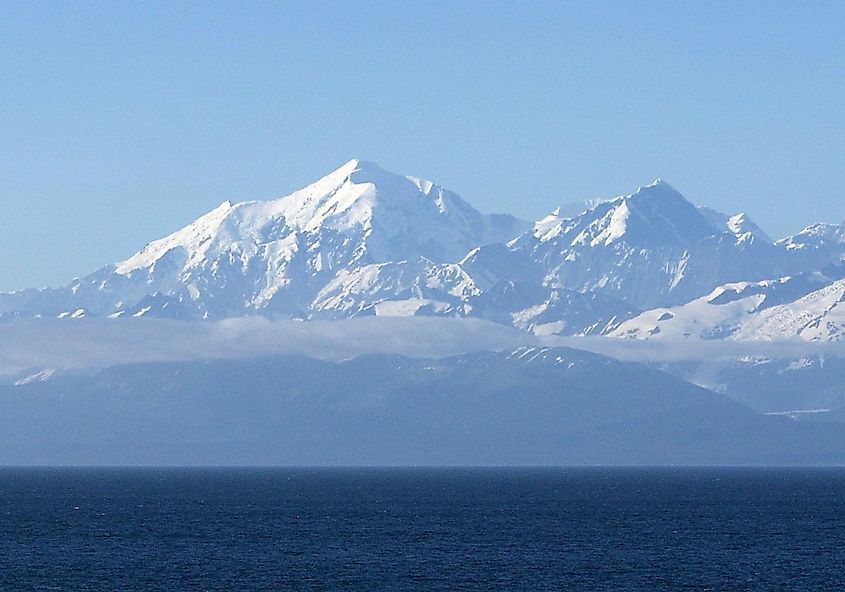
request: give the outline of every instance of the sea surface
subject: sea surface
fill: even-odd
[[[253,469],[112,469],[0,468],[0,590],[142,590],[146,591],[211,590],[529,590],[788,590],[813,591],[845,589],[845,470],[837,469]]]

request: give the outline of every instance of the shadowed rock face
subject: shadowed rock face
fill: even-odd
[[[370,355],[343,362],[326,362],[297,356],[254,360],[131,365],[111,368],[90,377],[67,377],[0,389],[0,464],[283,464],[304,465],[371,464],[381,465],[582,464],[825,464],[845,462],[845,439],[837,425],[810,426],[780,417],[765,417],[725,398],[648,367],[569,349],[524,348],[512,352],[468,354],[439,360],[410,359],[398,356]]]

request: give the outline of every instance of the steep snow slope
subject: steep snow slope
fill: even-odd
[[[719,287],[708,295],[677,307],[650,310],[622,323],[609,333],[615,336],[638,339],[692,337],[704,339],[757,340],[773,340],[798,337],[810,341],[835,341],[841,339],[845,331],[845,264],[826,268],[825,273],[816,272],[764,282],[727,284]]]
[[[438,264],[426,259],[407,261],[372,264],[349,270],[341,270],[320,292],[315,299],[312,308],[314,318],[341,318],[363,314],[381,314],[389,316],[411,316],[423,313],[436,314],[444,311],[450,306],[457,306],[466,299],[481,293],[473,281],[458,264]],[[388,302],[395,303],[391,307]]]
[[[710,225],[713,230],[719,233],[724,232],[726,228],[733,233],[738,239],[743,239],[747,241],[752,239],[762,241],[768,243],[773,243],[772,239],[745,213],[740,213],[730,216],[704,206],[698,206],[698,209],[701,214]]]
[[[793,334],[807,341],[838,341],[845,338],[845,280],[839,280],[792,303],[774,307],[751,317],[747,322],[742,325],[737,333],[737,339],[760,339],[775,340]]]

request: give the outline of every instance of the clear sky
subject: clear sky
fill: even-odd
[[[149,241],[177,229],[225,200],[266,199],[293,191],[353,158],[372,160],[393,171],[432,179],[454,190],[484,212],[506,211],[528,218],[539,218],[560,203],[628,192],[661,176],[695,202],[729,212],[746,211],[772,235],[784,236],[811,222],[845,220],[845,3],[712,2],[312,2],[7,2],[0,3],[0,290],[61,284],[133,253]]]

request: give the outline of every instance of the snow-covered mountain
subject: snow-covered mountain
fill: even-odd
[[[744,214],[729,216],[696,207],[664,181],[659,180],[632,193],[606,202],[573,218],[565,218],[554,212],[534,225],[534,230],[509,244],[510,250],[523,254],[524,260],[533,265],[545,285],[599,293],[622,300],[639,309],[686,302],[710,291],[720,284],[737,281],[757,281],[803,271],[808,259],[794,257],[784,245],[776,245]],[[815,257],[812,263],[826,263],[834,258],[832,252],[824,252]],[[495,261],[486,265],[488,275],[495,272]]]
[[[426,261],[433,264],[459,261],[472,247],[509,240],[529,226],[510,215],[482,215],[455,194],[429,181],[392,174],[371,163],[353,160],[306,188],[274,201],[233,203],[228,201],[179,231],[152,243],[122,262],[101,269],[63,289],[19,292],[1,297],[0,311],[9,314],[22,310],[49,316],[80,309],[97,316],[130,314],[144,298],[158,293],[174,300],[195,318],[217,318],[259,313],[275,316],[308,318],[314,299],[316,312],[333,306],[325,301],[335,286],[349,280],[349,273],[367,274],[380,269],[368,266],[389,263]]]
[[[709,294],[677,307],[659,308],[647,311],[622,323],[611,331],[611,335],[628,338],[646,339],[657,338],[683,338],[749,340],[775,340],[795,337],[808,341],[837,341],[845,337],[845,264],[829,266],[822,271],[810,272],[776,280],[727,284],[718,287]]]
[[[845,259],[845,226],[819,223],[776,243],[745,214],[728,215],[691,203],[661,179],[628,195],[571,205],[572,216],[559,208],[532,225],[508,215],[483,215],[449,190],[416,177],[393,174],[365,161],[352,160],[308,187],[276,200],[224,203],[177,232],[154,241],[130,257],[59,288],[0,294],[0,318],[44,316],[71,319],[94,317],[156,317],[200,320],[250,315],[302,319],[338,319],[366,315],[479,317],[538,334],[607,334],[631,337],[678,334],[714,338],[778,337],[799,334],[808,339],[829,339],[841,331],[836,302],[838,272],[820,271]],[[724,302],[729,293],[743,294]]]

